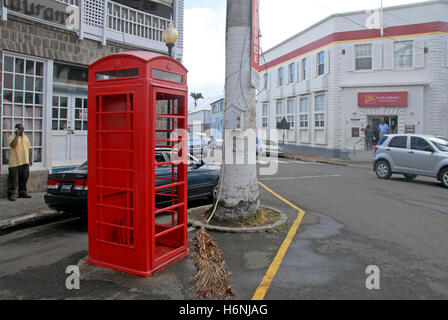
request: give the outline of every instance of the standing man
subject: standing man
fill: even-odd
[[[379,129],[380,137],[380,138],[384,136],[384,135],[389,133],[389,128],[388,124],[383,121],[385,120],[381,121],[381,123],[378,128]]]
[[[31,196],[27,194],[27,190],[26,186],[29,175],[29,168],[32,164],[32,160],[31,145],[28,138],[24,133],[24,126],[18,123],[15,127],[15,133],[8,138],[8,144],[10,145],[11,149],[9,164],[8,187],[7,193],[9,201],[16,201],[15,195],[15,191],[18,187],[19,198],[31,198]]]

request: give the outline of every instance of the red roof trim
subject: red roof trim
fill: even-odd
[[[365,39],[378,38],[380,37],[380,30],[376,29],[366,30],[360,30],[344,32],[337,32],[324,37],[311,43],[286,54],[267,63],[259,67],[261,72],[262,71],[289,60],[312,51],[336,41],[352,41]],[[448,22],[431,22],[427,23],[410,25],[391,27],[385,29],[384,32],[385,37],[401,36],[434,32],[448,32]]]

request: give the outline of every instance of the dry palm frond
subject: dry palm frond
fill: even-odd
[[[193,254],[192,256],[197,272],[193,279],[195,283],[195,288],[196,298],[214,298],[224,300],[230,300],[235,298],[235,294],[233,288],[229,285],[228,280],[230,274],[227,270],[224,262],[222,258],[222,253],[214,240],[206,231],[202,226],[196,234],[196,236],[192,239],[193,249]]]

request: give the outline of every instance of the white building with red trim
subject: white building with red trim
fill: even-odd
[[[382,18],[383,31],[365,27],[371,12],[363,11],[334,14],[279,44],[265,53],[260,70],[262,88],[257,97],[257,127],[269,133],[284,116],[292,126],[285,134],[285,151],[336,157],[345,157],[348,151],[364,149],[363,136],[367,124],[376,128],[381,120],[388,122],[392,133],[420,133],[448,137],[448,0],[439,0],[407,5],[384,8]]]

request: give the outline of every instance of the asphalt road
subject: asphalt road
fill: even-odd
[[[422,178],[409,182],[398,176],[388,180],[379,180],[373,170],[284,159],[279,159],[279,171],[273,176],[260,176],[258,180],[307,212],[273,280],[265,298],[272,299],[448,299],[448,235],[448,190],[441,188],[438,182],[428,178]],[[70,291],[65,288],[66,267],[77,263],[87,255],[87,227],[85,221],[74,218],[68,220],[18,231],[0,237],[0,299],[175,299],[188,300],[194,298],[192,278],[196,274],[192,260],[188,258],[149,278],[144,279],[110,271],[96,270],[81,281],[81,290]],[[210,232],[222,250],[224,259],[231,274],[230,280],[238,299],[250,299],[256,290],[287,233],[291,223],[284,230],[270,234],[231,234]],[[293,222],[297,214],[295,210],[265,190],[260,188],[262,204],[281,209]],[[380,271],[380,290],[366,289],[366,267],[376,265]],[[189,240],[195,235],[193,230],[189,235]]]
[[[279,170],[275,176],[260,177],[260,181],[304,210],[306,214],[266,297],[270,299],[409,299],[448,299],[448,190],[442,188],[436,180],[419,177],[411,183],[398,174],[389,180],[379,180],[371,169],[312,163],[303,164],[288,160],[280,159]],[[379,267],[380,290],[367,290],[366,285],[366,268],[372,265]]]

